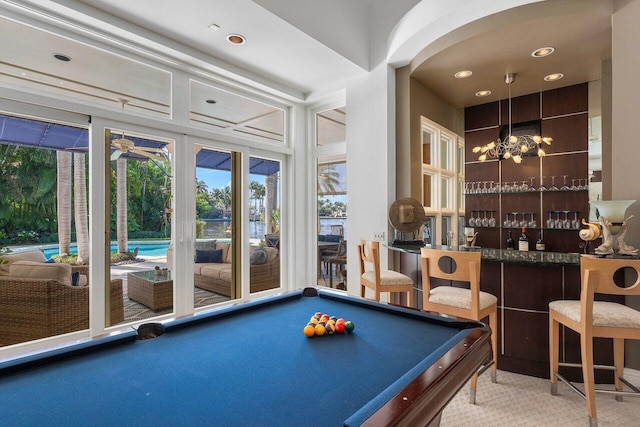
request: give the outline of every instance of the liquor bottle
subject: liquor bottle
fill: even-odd
[[[509,250],[514,250],[514,241],[512,237],[512,233],[510,230],[509,233],[508,237],[506,241],[506,249]]]
[[[543,232],[541,229],[535,246],[535,247],[537,251],[544,251],[545,249],[545,243],[543,239]]]
[[[519,239],[519,250],[522,251],[529,251],[529,238],[526,233],[527,229],[526,227],[522,227],[522,233]]]

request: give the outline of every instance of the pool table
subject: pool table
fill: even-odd
[[[153,339],[141,339],[134,330],[30,357],[4,362],[0,367],[0,411],[2,422],[11,425],[155,425],[276,426],[437,425],[443,409],[479,366],[491,359],[490,330],[480,323],[453,320],[406,308],[350,297],[335,291],[309,288],[170,321],[162,325],[164,333]],[[305,337],[302,329],[316,311],[351,320],[356,326],[352,333]]]

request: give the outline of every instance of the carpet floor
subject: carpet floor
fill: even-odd
[[[479,377],[477,389],[476,405],[469,404],[469,384],[462,389],[444,410],[440,427],[470,427],[503,426],[534,427],[542,426],[585,427],[589,425],[585,400],[566,385],[559,382],[557,396],[551,396],[548,380],[498,370],[497,383],[491,383],[488,371]],[[640,427],[640,398],[625,397],[623,402],[617,402],[613,396],[596,393],[596,403],[599,427]],[[583,389],[579,383],[578,388]],[[603,385],[599,388],[607,388]]]
[[[169,313],[173,310],[171,308],[163,310],[155,311],[137,302],[130,300],[126,295],[124,298],[124,310],[125,322],[129,322],[141,320]],[[194,299],[195,305],[197,308],[215,304],[229,300],[229,298],[221,295],[197,288],[195,288]]]

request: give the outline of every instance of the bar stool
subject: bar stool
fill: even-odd
[[[384,270],[380,268],[379,241],[362,241],[358,246],[360,273],[361,297],[365,298],[365,292],[367,288],[372,289],[374,293],[374,299],[380,302],[380,293],[385,292],[391,293],[398,292],[406,292],[408,296],[408,306],[413,308],[413,281],[410,277],[398,272],[391,270]],[[372,265],[372,270],[365,270],[368,264]]]
[[[481,252],[467,252],[449,251],[421,248],[421,260],[423,291],[423,310],[438,313],[469,320],[480,321],[488,316],[491,332],[493,360],[483,366],[472,376],[470,391],[470,403],[474,404],[476,400],[476,391],[478,375],[491,366],[491,381],[495,383],[497,376],[497,355],[498,351],[497,334],[497,299],[494,295],[480,291]],[[433,287],[431,282],[432,278],[469,283],[469,289],[452,286],[441,286]]]
[[[615,395],[617,400],[622,400],[622,396],[638,396],[640,391],[623,378],[624,358],[624,339],[640,339],[640,312],[622,304],[612,302],[594,301],[594,294],[627,295],[640,295],[640,260],[624,259],[606,259],[583,255],[581,259],[581,276],[582,286],[580,300],[575,301],[565,300],[553,301],[549,305],[550,390],[552,395],[557,395],[557,380],[561,380],[586,400],[590,426],[597,426],[595,392],[601,392]],[[559,363],[559,344],[560,324],[580,333],[581,351],[581,364]],[[593,350],[593,337],[604,337],[613,338],[614,366],[594,365]],[[594,369],[615,370],[615,391],[595,389]],[[559,366],[582,367],[584,386],[584,393],[558,373]],[[633,282],[630,286],[622,287],[625,278]],[[627,385],[633,391],[623,391],[623,384]]]

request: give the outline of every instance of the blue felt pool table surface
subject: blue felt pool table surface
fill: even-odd
[[[110,425],[323,426],[359,425],[477,329],[471,325],[411,310],[321,291],[318,296],[302,296],[302,290],[167,323],[164,335],[151,339],[138,341],[134,331],[92,343],[76,346],[71,353],[59,351],[28,359],[22,365],[16,361],[0,366],[0,424],[19,425]],[[354,321],[354,333],[307,338],[302,331],[312,315],[317,311]]]

